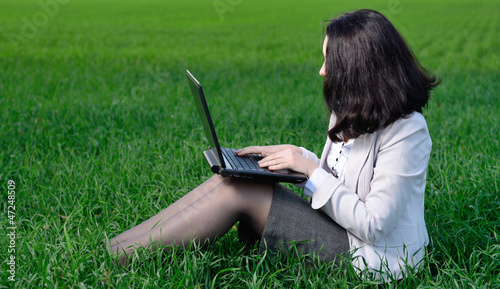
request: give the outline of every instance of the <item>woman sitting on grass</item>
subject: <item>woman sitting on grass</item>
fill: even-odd
[[[424,198],[427,166],[431,149],[431,141],[422,110],[427,104],[429,91],[440,83],[422,68],[393,25],[380,13],[370,10],[360,10],[339,16],[328,23],[323,48],[324,62],[319,73],[324,77],[324,97],[331,116],[327,140],[321,158],[306,149],[291,145],[253,146],[236,151],[238,155],[262,154],[261,167],[267,167],[271,170],[290,169],[305,174],[309,179],[304,185],[304,194],[313,198],[308,202],[280,184],[261,183],[214,176],[155,216],[110,240],[110,248],[121,264],[140,247],[179,245],[186,246],[191,242],[205,244],[224,234],[238,221],[240,240],[252,243],[260,239],[260,249],[285,252],[292,242],[302,253],[314,253],[327,263],[347,254],[360,274],[373,274],[372,278],[388,279],[387,274],[400,279],[408,268],[417,267],[424,255],[424,247],[429,243],[424,218]]]

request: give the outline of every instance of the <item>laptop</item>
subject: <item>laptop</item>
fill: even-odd
[[[186,69],[186,74],[199,115],[207,138],[209,143],[209,149],[204,151],[203,153],[210,167],[212,172],[219,174],[225,177],[230,177],[247,179],[264,182],[277,182],[300,183],[307,181],[307,177],[303,174],[290,170],[280,170],[272,171],[266,168],[261,168],[257,163],[262,157],[259,155],[253,154],[240,157],[235,154],[236,149],[226,148],[220,147],[219,143],[202,87],[199,81]]]

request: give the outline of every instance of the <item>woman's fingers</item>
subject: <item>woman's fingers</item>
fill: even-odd
[[[259,161],[259,165],[262,167],[266,167],[271,170],[290,169],[297,172],[303,173],[309,177],[312,173],[317,167],[314,163],[305,158],[301,154],[297,152],[292,149],[286,149],[283,151],[277,152],[266,157]]]
[[[235,153],[239,156],[241,156],[249,154],[261,154],[262,152],[262,147],[256,146],[249,146],[251,147],[246,147],[238,150],[237,149]]]
[[[266,157],[279,152],[283,152],[288,150],[291,151],[295,151],[301,154],[302,150],[299,148],[295,146],[291,145],[273,145],[269,146],[251,146],[240,149],[235,152],[238,156],[243,156],[249,154],[260,154],[264,157]]]
[[[266,157],[259,161],[259,165],[262,167],[267,167],[272,170],[283,169],[288,168],[292,168],[293,164],[293,155],[291,155],[289,151],[284,151],[282,152],[277,152]]]
[[[250,146],[245,148],[237,150],[236,151],[235,153],[239,156],[243,156],[249,154],[260,154],[264,157],[268,156],[276,152],[276,148],[273,147],[275,146]]]

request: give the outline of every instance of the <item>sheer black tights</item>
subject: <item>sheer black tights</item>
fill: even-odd
[[[244,222],[253,229],[255,236],[261,236],[265,226],[272,200],[274,186],[270,184],[249,182],[223,177],[216,175],[211,178],[156,215],[110,240],[110,247],[114,255],[120,255],[119,264],[123,264],[132,253],[140,247],[148,247],[151,242],[157,242],[163,245],[179,245],[186,246],[192,241],[200,243],[213,240],[219,236],[223,235],[238,221]]]

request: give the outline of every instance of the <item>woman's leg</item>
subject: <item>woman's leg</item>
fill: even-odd
[[[215,175],[187,194],[157,214],[140,224],[131,228],[110,240],[110,245],[115,246],[120,243],[123,243],[138,236],[150,231],[154,226],[176,214],[184,208],[188,206],[220,183],[222,177]]]
[[[193,240],[199,243],[210,241],[219,236],[223,235],[238,221],[244,221],[252,227],[256,234],[261,235],[264,229],[271,204],[274,186],[269,184],[241,181],[216,175],[158,214],[142,224],[131,229],[111,240],[113,254],[121,254],[120,264],[124,263],[127,256],[134,252],[139,247],[147,247],[151,241],[167,245],[173,244],[186,246]]]

